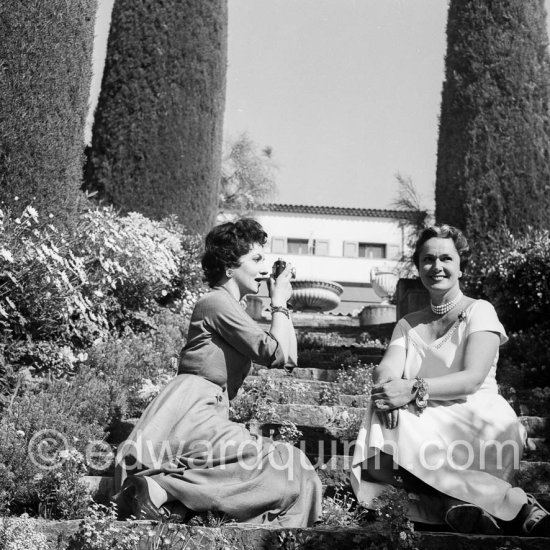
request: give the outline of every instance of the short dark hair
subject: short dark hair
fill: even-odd
[[[214,227],[207,235],[205,241],[205,250],[201,262],[205,280],[211,288],[221,280],[227,268],[240,266],[240,258],[249,252],[253,245],[257,243],[263,246],[267,240],[267,234],[256,220],[249,218],[242,218],[232,222],[227,222]]]
[[[416,243],[413,258],[414,265],[419,269],[419,259],[421,250],[426,241],[432,238],[447,238],[452,239],[460,258],[460,268],[463,272],[467,267],[470,255],[470,250],[467,240],[462,231],[455,227],[445,224],[437,225],[437,224],[424,229],[421,233]]]

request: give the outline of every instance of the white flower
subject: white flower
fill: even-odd
[[[17,430],[16,433],[17,436],[21,437],[25,436],[25,432],[22,430]]]
[[[3,248],[1,249],[0,250],[0,256],[1,256],[5,259],[11,263],[13,263],[13,258],[12,253],[8,250]]]

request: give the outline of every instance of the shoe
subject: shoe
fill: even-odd
[[[451,507],[447,512],[445,518],[446,524],[456,532],[466,534],[474,534],[493,535],[502,534],[503,531],[495,519],[489,514],[479,507],[472,504],[461,504]]]
[[[119,493],[112,498],[117,506],[119,520],[127,519],[131,517],[138,520],[152,520],[156,521],[167,520],[171,514],[163,506],[159,507],[155,506],[151,500],[148,489],[147,482],[144,477],[134,476],[130,476],[125,480]]]
[[[548,511],[540,505],[533,495],[527,493],[528,500],[527,505],[526,516],[523,522],[522,529],[522,533],[527,536],[550,537],[550,515]]]

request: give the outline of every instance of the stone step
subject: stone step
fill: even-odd
[[[550,505],[550,462],[531,462],[521,460],[516,485],[520,487],[529,493],[540,495],[546,506]],[[347,485],[349,481],[349,474],[351,466],[352,457],[348,455],[336,455],[331,457],[323,464],[318,461],[313,463],[323,483],[326,487],[339,487]]]
[[[363,407],[357,407],[317,405],[287,404],[280,404],[269,420],[274,423],[284,420],[290,420],[299,426],[303,426],[319,428],[325,428],[332,425],[343,417],[354,416],[363,416],[367,409]],[[528,436],[539,438],[544,434],[548,420],[547,418],[540,417],[520,416],[519,420],[525,426]]]
[[[326,433],[339,434],[343,429],[352,430],[358,427],[361,419],[368,410],[364,407],[358,407],[339,405],[277,404],[273,414],[259,422],[259,426],[278,425],[285,421],[291,421],[299,427],[304,427],[316,429]],[[537,440],[536,444],[543,445],[542,441],[548,420],[547,418],[537,417],[520,416],[519,419],[525,427],[529,438]],[[125,438],[135,425],[138,419],[128,419],[124,421]],[[122,439],[113,443],[120,443]]]
[[[349,475],[352,459],[351,455],[340,455],[319,453],[319,456],[308,454],[311,461],[325,487],[341,487],[349,485]],[[523,488],[526,492],[544,496],[545,505],[550,506],[550,462],[532,462],[521,460],[516,485]],[[81,479],[89,489],[95,501],[102,503],[108,502],[114,492],[113,476],[85,476]]]
[[[365,407],[369,400],[369,395],[353,395],[340,393],[336,387],[334,382],[326,382],[314,380],[309,380],[297,379],[293,377],[274,377],[265,378],[261,376],[249,376],[246,382],[260,386],[268,381],[273,387],[273,391],[268,395],[277,403],[295,403],[311,405],[334,404],[344,405],[350,407]]]
[[[169,541],[173,541],[172,548],[191,548],[205,550],[218,550],[222,548],[253,548],[257,550],[270,550],[274,548],[314,548],[319,550],[328,548],[363,549],[404,548],[405,541],[391,540],[390,533],[393,527],[394,537],[399,537],[399,529],[388,520],[372,522],[363,527],[343,526],[323,526],[301,529],[258,526],[247,524],[226,524],[218,527],[191,526],[179,524],[156,523],[147,521],[121,522],[113,522],[112,528],[118,540],[126,534],[134,533],[135,546],[136,550],[142,550],[161,547],[168,548]],[[455,533],[422,531],[414,534],[408,548],[416,547],[425,550],[504,550],[547,550],[549,538],[531,538],[504,536],[460,535]],[[65,545],[71,535],[78,530],[81,520],[53,521],[37,519],[30,519],[31,526],[44,535],[50,548]]]
[[[334,367],[330,369],[322,368],[305,368],[297,367],[293,369],[292,374],[293,378],[305,381],[313,381],[336,382],[341,365],[334,365]],[[267,372],[267,370],[264,366],[253,365],[250,372],[250,375],[256,375]],[[286,372],[281,370],[277,371],[275,369],[268,372],[273,377],[285,377],[289,375]]]

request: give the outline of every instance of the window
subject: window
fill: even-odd
[[[386,244],[370,243],[363,243],[351,241],[345,241],[343,244],[343,257],[357,257],[371,259],[383,259],[387,258],[387,249]]]
[[[358,256],[370,259],[379,259],[386,258],[386,244],[366,243],[359,243],[358,248]]]
[[[289,238],[287,241],[287,253],[291,254],[308,255],[308,243],[309,243],[308,239],[293,239]]]
[[[318,255],[321,256],[329,256],[329,240],[317,240],[298,238],[272,237],[271,242],[271,248],[270,252],[274,254]]]

